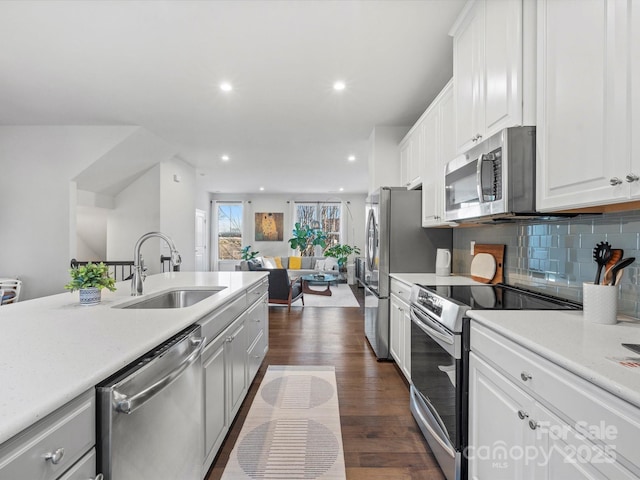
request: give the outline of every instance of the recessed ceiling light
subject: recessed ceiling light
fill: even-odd
[[[220,84],[220,89],[225,92],[229,92],[233,90],[233,88],[231,84],[227,82],[224,82]]]
[[[348,161],[352,162],[356,160],[356,159],[355,155],[351,155],[348,157]]]
[[[261,191],[264,191],[265,190],[264,187],[259,187],[260,192]]]
[[[227,155],[222,155],[221,158],[221,160],[225,161],[225,162],[230,160],[230,157]]]
[[[339,189],[340,192],[344,191],[344,189],[345,188],[341,187]]]
[[[344,81],[336,81],[333,85],[334,90],[339,91],[341,91],[345,89],[346,87],[346,85]]]

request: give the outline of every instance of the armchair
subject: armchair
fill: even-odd
[[[290,313],[291,303],[299,298],[301,299],[304,307],[304,296],[303,296],[301,280],[297,279],[291,282],[287,270],[283,268],[284,269],[260,269],[269,272],[269,280],[268,295],[270,303],[283,304],[288,305],[288,311]]]

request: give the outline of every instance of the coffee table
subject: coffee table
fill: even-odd
[[[302,283],[302,289],[303,293],[310,294],[318,295],[331,296],[332,294],[330,287],[331,282],[337,281],[337,277],[333,275],[327,274],[320,275],[316,274],[312,274],[308,275],[304,275],[301,277]],[[322,290],[315,290],[310,288],[310,282],[317,283],[326,283],[326,289]]]

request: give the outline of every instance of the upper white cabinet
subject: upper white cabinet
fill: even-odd
[[[456,150],[460,153],[468,150],[478,142],[507,127],[535,124],[535,3],[531,0],[473,0],[468,2],[450,32],[454,39],[454,71],[455,139]]]
[[[547,211],[623,202],[640,198],[640,138],[638,134],[640,109],[640,3],[632,0],[539,0],[538,5],[538,105],[537,134],[538,152],[537,175],[537,209]]]
[[[453,81],[450,81],[426,111],[421,126],[421,137],[423,141],[422,178],[422,227],[429,227],[444,225],[444,172],[445,164],[456,156],[455,139],[455,116],[453,98]]]
[[[420,175],[421,171],[420,166],[423,147],[420,136],[420,126],[418,122],[407,134],[400,144],[401,180],[401,185],[409,189],[415,189],[421,185],[421,179]]]

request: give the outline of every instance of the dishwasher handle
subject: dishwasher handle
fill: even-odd
[[[126,395],[114,390],[113,395],[115,402],[115,410],[120,413],[131,414],[158,393],[175,381],[180,375],[185,370],[195,362],[201,355],[206,343],[206,337],[196,337],[191,339],[192,344],[198,347],[193,352],[173,370],[165,376],[141,391],[131,396]]]

